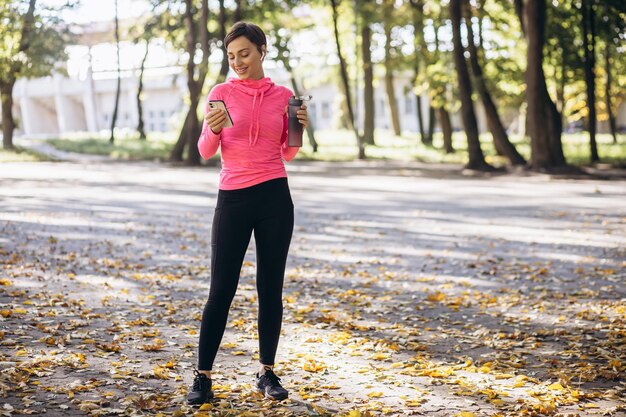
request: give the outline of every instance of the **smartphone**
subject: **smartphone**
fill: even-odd
[[[227,120],[226,124],[222,127],[228,128],[233,126],[233,122],[224,101],[222,100],[210,100],[209,103],[209,108],[212,110],[218,109],[222,109],[226,112]]]

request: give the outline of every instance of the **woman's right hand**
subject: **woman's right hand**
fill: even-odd
[[[216,109],[212,110],[209,110],[205,117],[205,120],[207,124],[213,132],[213,133],[218,134],[220,133],[223,127],[227,122],[227,117],[226,112],[222,109]]]

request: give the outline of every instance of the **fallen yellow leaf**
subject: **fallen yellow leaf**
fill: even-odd
[[[548,389],[554,391],[564,391],[565,389],[561,384],[557,382],[558,383],[554,383],[548,386]]]
[[[427,296],[427,299],[428,301],[439,302],[445,299],[445,294],[438,291],[439,292],[432,293]]]
[[[169,370],[163,367],[156,365],[153,369],[154,376],[159,379],[170,379],[170,375]]]

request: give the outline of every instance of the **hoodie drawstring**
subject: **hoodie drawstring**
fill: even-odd
[[[260,118],[263,100],[264,98],[264,91],[261,91],[260,99],[259,101],[256,120],[257,123],[253,145],[256,145],[258,138],[260,126]]]
[[[252,110],[250,126],[249,131],[249,146],[255,146],[257,142],[260,128],[260,117],[262,105],[264,97],[264,91],[261,90],[260,95],[259,102],[256,106],[257,98],[257,91],[255,91],[252,106]],[[254,137],[252,134],[254,128]],[[253,126],[256,122],[256,127]]]
[[[252,137],[252,132],[255,119],[255,106],[257,98],[257,95],[258,91],[255,91],[252,106],[252,111],[250,124],[249,131],[249,146],[253,146]]]

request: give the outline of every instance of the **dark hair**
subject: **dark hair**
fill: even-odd
[[[254,24],[240,21],[233,25],[224,39],[224,47],[227,48],[230,43],[238,37],[243,36],[256,45],[259,52],[263,54],[262,47],[267,45],[266,36],[262,29],[258,26]]]

